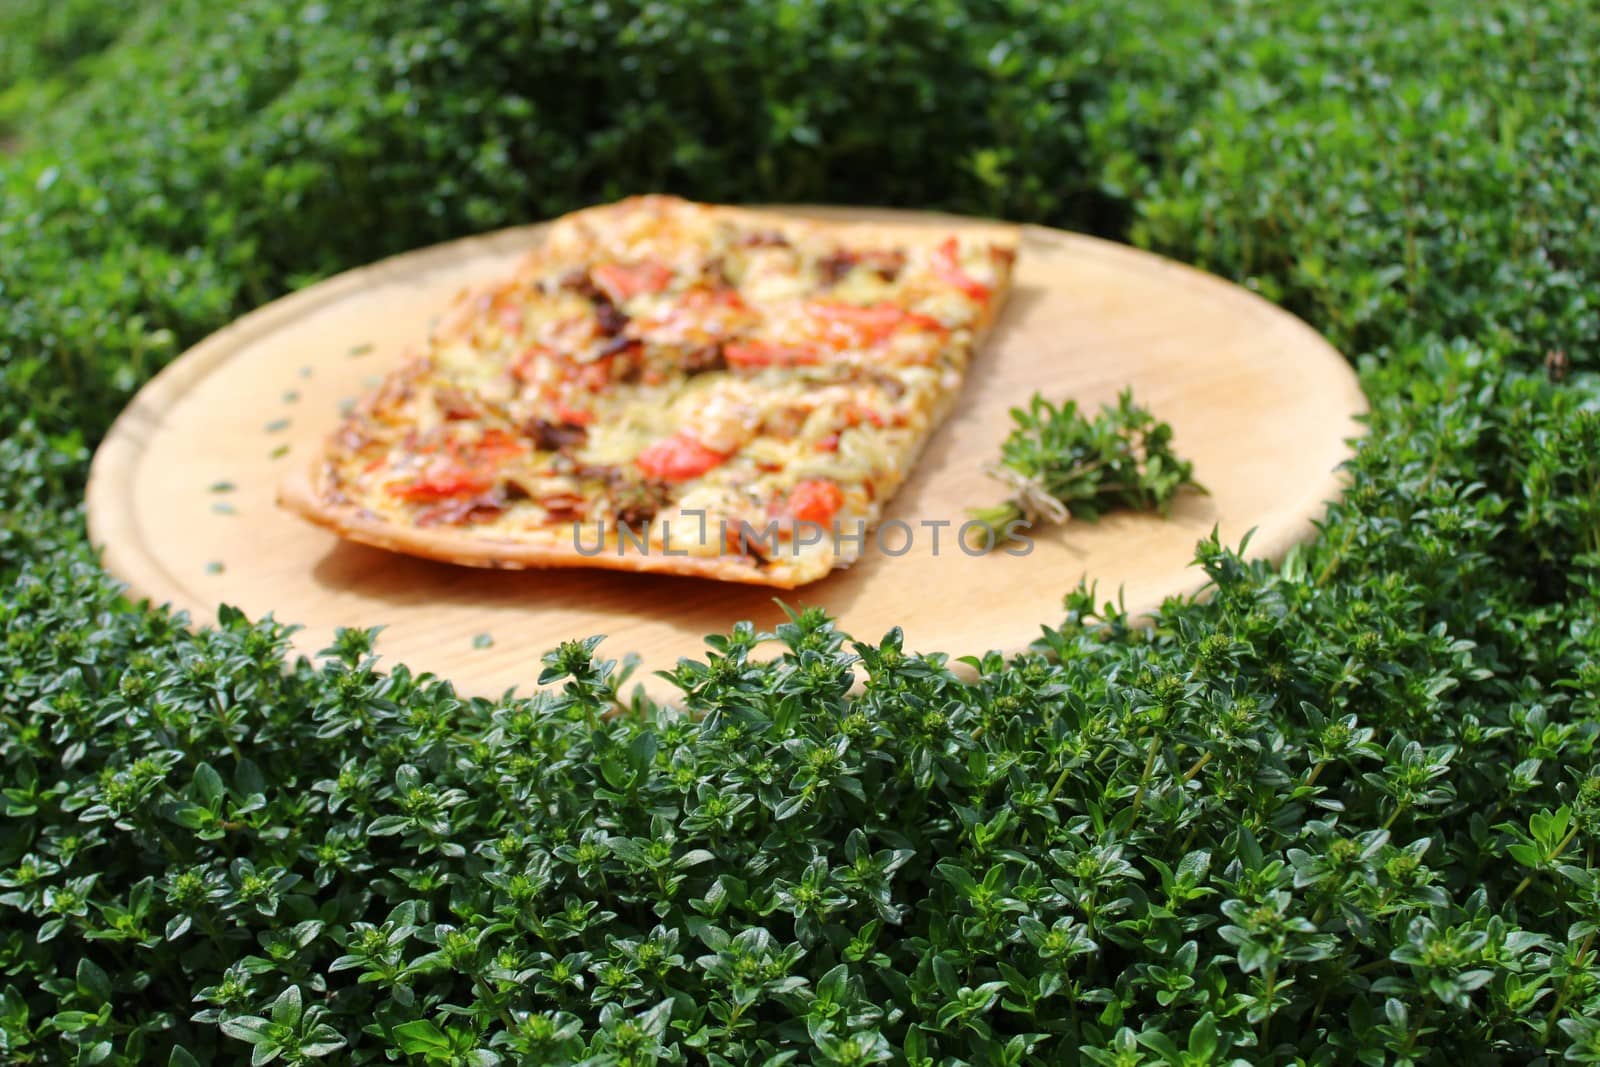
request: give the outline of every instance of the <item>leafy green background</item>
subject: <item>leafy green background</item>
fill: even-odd
[[[1600,420],[1596,408],[1600,22],[1587,0],[1458,4],[1363,0],[1239,3],[745,2],[38,3],[0,6],[0,378],[0,778],[0,1060],[28,1063],[382,1062],[471,1063],[1481,1063],[1600,1059],[1596,567],[1600,560]],[[1234,545],[1198,545],[1213,597],[1167,604],[1153,630],[1133,628],[1101,594],[1073,593],[1032,655],[983,660],[975,683],[877,633],[852,642],[812,615],[792,620],[776,663],[748,663],[749,631],[726,634],[677,674],[688,707],[608,720],[620,650],[574,642],[529,665],[550,687],[526,702],[461,701],[438,679],[375,669],[354,632],[324,659],[282,669],[283,626],[231,615],[202,633],[119,596],[84,539],[80,497],[90,449],[137,386],[185,346],[263,300],[378,255],[652,188],[729,201],[818,200],[943,208],[1049,222],[1130,240],[1235,278],[1304,315],[1356,359],[1374,408],[1370,429],[1318,540],[1275,567],[1243,562]]]

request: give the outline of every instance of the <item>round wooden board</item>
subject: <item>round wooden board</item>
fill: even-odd
[[[1124,246],[1049,229],[1025,227],[1011,300],[969,376],[962,398],[886,514],[913,527],[910,551],[894,557],[870,548],[852,568],[783,595],[785,603],[826,607],[847,631],[871,641],[901,625],[909,648],[962,654],[1023,647],[1062,615],[1061,597],[1086,576],[1139,612],[1203,585],[1203,574],[1191,566],[1195,543],[1217,526],[1226,544],[1254,530],[1251,553],[1275,557],[1306,536],[1342,483],[1335,469],[1348,455],[1365,402],[1349,364],[1306,324],[1241,288],[1197,270]],[[327,646],[336,627],[385,626],[378,648],[387,659],[449,678],[468,695],[532,690],[541,654],[565,638],[605,633],[610,656],[638,651],[648,672],[703,653],[703,638],[746,618],[767,629],[784,617],[771,589],[686,578],[578,570],[506,572],[453,567],[342,541],[274,506],[274,488],[292,465],[307,463],[338,419],[340,402],[365,391],[462,285],[500,274],[541,237],[533,225],[410,253],[332,278],[254,312],[199,344],[149,382],[120,417],[95,457],[88,489],[88,525],[109,569],[137,596],[189,611],[196,623],[210,622],[221,603],[303,625],[297,646],[308,654]],[[1006,492],[981,472],[1010,428],[1009,410],[1036,392],[1095,408],[1131,384],[1140,401],[1174,425],[1178,451],[1191,458],[1210,496],[1184,495],[1169,519],[1129,514],[1039,532],[1029,555],[968,556],[952,538],[967,505],[999,501]],[[794,208],[795,213],[919,226],[949,226],[950,217],[874,210]],[[931,522],[949,520],[935,547]]]

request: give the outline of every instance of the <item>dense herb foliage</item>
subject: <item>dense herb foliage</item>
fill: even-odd
[[[10,0],[0,6],[0,149],[9,143],[14,127],[70,90],[91,59],[111,42],[142,5],[138,0]]]
[[[318,4],[246,0],[225,14],[194,2],[152,6],[98,59],[20,42],[15,78],[94,78],[22,130],[22,154],[0,165],[0,630],[0,1059],[24,1063],[371,1062],[974,1064],[1600,1061],[1600,779],[1595,752],[1600,684],[1600,403],[1594,377],[1594,141],[1600,26],[1586,5],[1303,3],[1218,8],[1159,0],[1035,10],[1022,2],[843,4]],[[1029,656],[983,658],[969,676],[880,634],[847,639],[810,614],[782,628],[783,656],[757,663],[740,628],[676,671],[682,706],[612,717],[615,650],[577,640],[528,667],[545,688],[528,701],[462,701],[441,681],[369,663],[365,634],[346,634],[326,659],[283,667],[283,626],[232,616],[202,632],[121,598],[85,542],[78,500],[90,446],[132,390],[180,347],[276,292],[377,254],[653,186],[721,200],[817,199],[936,206],[1084,226],[1197,260],[1291,304],[1357,356],[1376,413],[1319,540],[1272,567],[1203,543],[1210,598],[1167,604],[1151,629],[1080,591]]]

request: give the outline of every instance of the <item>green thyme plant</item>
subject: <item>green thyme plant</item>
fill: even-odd
[[[1230,10],[1153,0],[1107,5],[959,4],[312,3],[246,0],[227,10],[180,0],[9,63],[24,99],[62,102],[7,112],[18,151],[0,162],[0,1062],[24,1063],[825,1064],[1583,1063],[1600,1059],[1597,879],[1600,495],[1592,179],[1600,25],[1583,3],[1406,6],[1321,2]],[[683,696],[666,708],[630,696],[625,652],[582,636],[529,662],[524,699],[463,700],[444,681],[372,659],[370,634],[345,632],[324,656],[285,664],[287,622],[226,613],[213,627],[127,600],[99,568],[78,505],[90,449],[130,393],[176,351],[272,295],[382,254],[651,187],[728,200],[808,200],[926,206],[1082,227],[1198,261],[1298,310],[1353,355],[1373,405],[1371,425],[1317,539],[1271,565],[1211,541],[1196,547],[1210,596],[1130,619],[1110,591],[1073,590],[1030,653],[958,663],[883,633],[847,636],[809,612],[776,629],[776,659],[741,625],[671,672]]]

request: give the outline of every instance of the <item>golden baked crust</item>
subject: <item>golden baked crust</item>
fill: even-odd
[[[997,224],[957,223],[949,228],[829,222],[651,195],[580,211],[556,221],[510,276],[457,295],[420,355],[399,366],[348,414],[311,469],[295,472],[280,488],[279,503],[349,539],[435,560],[482,567],[585,567],[680,574],[792,588],[847,564],[958,394],[974,350],[1006,299],[1017,231]]]

